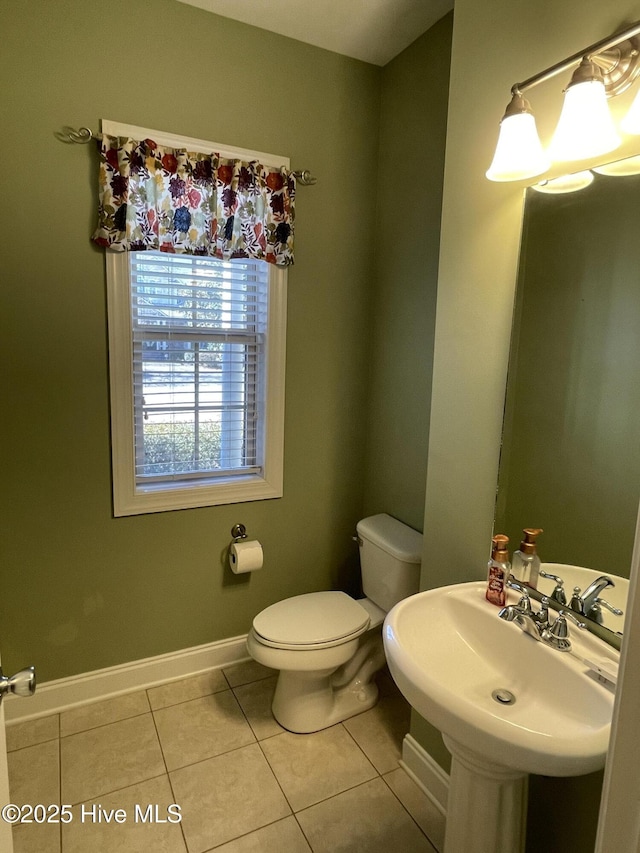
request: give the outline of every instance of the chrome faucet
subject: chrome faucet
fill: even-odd
[[[585,628],[585,623],[580,621],[571,613],[561,610],[553,623],[549,622],[548,598],[543,598],[541,602],[541,609],[537,614],[532,610],[529,597],[525,592],[517,605],[510,605],[502,607],[497,616],[507,621],[514,622],[528,635],[560,651],[569,651],[571,647],[567,622],[567,618],[574,622],[579,628]],[[508,584],[513,587],[513,583]]]
[[[508,622],[515,622],[527,634],[537,640],[541,640],[542,629],[540,624],[536,619],[529,602],[528,608],[519,605],[509,605],[504,607],[499,611],[498,616]],[[523,596],[521,603],[525,597]],[[527,603],[529,601],[527,596]]]
[[[605,575],[596,578],[581,594],[579,587],[575,587],[573,593],[570,604],[572,610],[597,622],[602,623],[602,616],[601,607],[603,606],[616,615],[622,615],[623,611],[620,610],[599,597],[601,592],[608,587],[614,587],[615,585],[611,578]]]
[[[532,610],[529,594],[529,588],[520,583],[511,574],[506,581],[508,587],[521,593],[521,597],[518,603],[519,612],[518,615],[526,615],[532,618],[537,625],[546,628],[549,624],[548,613],[549,615],[549,598],[544,596],[541,600],[541,609],[537,613]],[[507,621],[514,621],[515,616],[507,618]]]

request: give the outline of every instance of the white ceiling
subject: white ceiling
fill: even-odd
[[[184,3],[304,42],[377,65],[383,66],[410,44],[453,7],[453,0],[178,0]]]

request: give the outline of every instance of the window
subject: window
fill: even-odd
[[[225,261],[206,256],[144,251],[107,254],[114,513],[119,516],[278,497],[282,496],[284,393],[284,345],[286,306],[286,271],[266,262],[244,258]]]

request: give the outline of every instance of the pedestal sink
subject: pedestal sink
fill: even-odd
[[[524,633],[519,626],[498,618],[499,609],[485,600],[485,582],[450,585],[418,594],[401,601],[388,613],[383,630],[384,645],[391,674],[408,701],[421,715],[441,731],[453,759],[449,792],[445,853],[518,853],[524,849],[527,778],[530,773],[554,776],[576,776],[603,768],[608,745],[615,687],[602,682],[584,659],[604,661],[614,670],[619,654],[593,635],[571,626],[572,651],[560,652]],[[507,603],[516,604],[520,595],[509,591]]]

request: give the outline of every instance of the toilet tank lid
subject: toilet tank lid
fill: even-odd
[[[382,513],[365,518],[357,523],[356,527],[358,535],[376,545],[394,557],[404,562],[411,563],[420,563],[422,558],[422,551],[423,535],[386,513]]]

